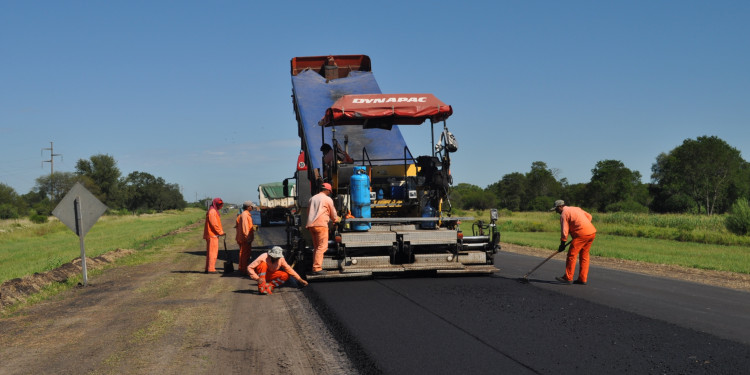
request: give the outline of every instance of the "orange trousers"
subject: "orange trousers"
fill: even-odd
[[[206,240],[206,248],[207,252],[206,255],[206,259],[205,272],[216,272],[215,266],[218,255],[219,248],[219,244],[218,237],[213,237]]]
[[[283,270],[279,269],[269,274],[267,272],[268,265],[264,260],[255,268],[255,272],[257,273],[260,278],[258,280],[258,288],[260,293],[264,290],[270,294],[272,293],[273,289],[282,285],[288,280],[289,274]]]
[[[322,265],[325,253],[328,249],[328,245],[329,235],[328,227],[309,227],[308,229],[310,232],[312,237],[314,250],[313,256],[313,260],[312,271],[315,272],[322,270]]]
[[[249,262],[251,255],[252,248],[250,243],[245,242],[238,245],[240,246],[239,253],[239,269],[242,274],[248,276],[247,267],[250,262]]]
[[[576,263],[576,257],[578,256],[580,261],[579,268],[579,273],[578,280],[585,283],[588,275],[590,255],[590,249],[596,236],[595,232],[594,234],[585,236],[580,236],[573,239],[569,249],[566,261],[566,272],[565,276],[567,280],[573,280]]]

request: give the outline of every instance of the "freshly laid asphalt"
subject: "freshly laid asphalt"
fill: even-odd
[[[352,360],[362,373],[409,374],[421,373],[438,374],[474,373],[479,374],[743,374],[750,370],[750,293],[594,267],[590,270],[589,285],[564,285],[554,282],[554,276],[562,274],[563,264],[554,258],[534,273],[529,284],[518,283],[518,279],[540,262],[539,258],[500,252],[495,263],[501,271],[491,276],[402,278],[312,283],[305,291],[333,332],[344,344]]]

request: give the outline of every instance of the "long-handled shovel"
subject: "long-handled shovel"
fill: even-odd
[[[530,282],[528,278],[530,275],[545,263],[553,257],[558,253],[561,251],[555,251],[550,255],[543,261],[524,275],[523,277],[518,279],[519,282],[524,283],[528,283]],[[565,244],[566,248],[572,241],[572,240]]]
[[[226,235],[224,235],[224,247],[226,259],[224,262],[224,271],[222,271],[226,274],[235,272],[234,271],[234,269],[232,261],[229,253],[227,249],[226,239]]]

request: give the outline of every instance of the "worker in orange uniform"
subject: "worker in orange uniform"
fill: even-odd
[[[332,200],[330,197],[332,190],[330,183],[323,183],[319,193],[310,198],[308,215],[306,227],[310,232],[312,238],[314,250],[313,256],[312,275],[325,275],[326,271],[322,269],[322,264],[324,257],[324,253],[328,250],[329,229],[328,225],[330,220],[337,222],[341,219],[338,216]]]
[[[239,246],[239,268],[240,273],[246,276],[248,275],[247,270],[252,250],[251,245],[254,239],[254,230],[251,212],[254,205],[250,200],[243,203],[241,215],[237,215],[235,229],[236,227],[236,235],[235,239]]]
[[[275,246],[266,253],[262,254],[247,266],[246,270],[252,279],[258,281],[258,290],[261,295],[272,294],[274,289],[282,285],[292,276],[303,287],[308,285],[308,282],[301,278],[288,264],[283,257],[283,252],[280,246]]]
[[[568,233],[572,238],[566,260],[566,274],[555,279],[560,282],[570,284],[572,283],[586,285],[589,267],[590,253],[590,249],[596,236],[596,229],[591,222],[592,216],[587,212],[578,207],[566,206],[564,200],[557,200],[551,210],[560,213],[561,233],[561,242],[558,249],[558,253],[565,250]],[[577,279],[573,281],[576,263],[576,256],[580,257],[579,275]]]
[[[206,255],[205,273],[217,273],[215,266],[219,248],[218,237],[225,235],[222,226],[219,210],[223,207],[223,203],[222,199],[217,197],[213,199],[212,203],[206,215],[203,238],[206,240],[206,247],[207,251]]]

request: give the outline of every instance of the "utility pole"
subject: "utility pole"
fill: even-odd
[[[50,196],[51,200],[54,200],[54,183],[53,179],[54,179],[53,175],[54,171],[54,156],[60,156],[62,160],[62,154],[55,154],[53,150],[53,142],[50,142],[50,148],[42,148],[42,154],[46,150],[50,150],[50,160],[42,160],[42,168],[44,162],[50,163]]]

